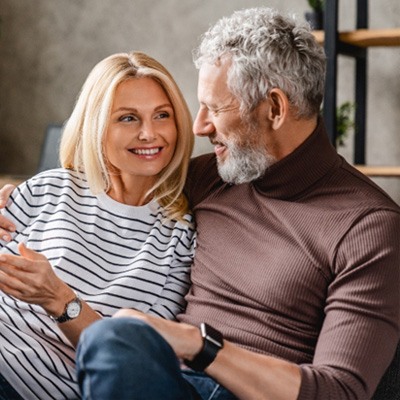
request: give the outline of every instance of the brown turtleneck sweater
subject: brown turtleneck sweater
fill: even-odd
[[[369,399],[393,356],[399,339],[400,309],[400,209],[381,189],[343,160],[330,144],[321,123],[316,131],[294,152],[268,169],[264,177],[250,184],[230,185],[222,182],[217,173],[214,155],[200,156],[192,162],[187,191],[197,222],[198,233],[195,260],[192,270],[192,288],[187,297],[187,312],[179,320],[195,325],[205,321],[223,332],[226,339],[255,352],[276,356],[301,365],[302,381],[299,400]]]

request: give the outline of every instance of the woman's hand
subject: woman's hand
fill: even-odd
[[[10,232],[14,232],[16,228],[14,224],[3,216],[0,214],[0,238],[8,243],[11,239]],[[6,205],[8,201],[11,194],[15,188],[15,185],[7,184],[0,189],[0,209],[3,209]]]
[[[6,254],[0,254],[0,288],[3,292],[27,303],[40,305],[49,314],[55,316],[61,315],[64,310],[66,301],[74,297],[74,291],[59,278],[58,278],[46,257],[39,253],[27,248],[22,242],[17,246],[21,256]]]

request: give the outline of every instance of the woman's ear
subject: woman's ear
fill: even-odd
[[[281,90],[277,88],[273,88],[269,93],[268,97],[270,106],[268,116],[272,124],[272,129],[276,130],[280,128],[287,117],[289,110],[289,102],[287,97],[285,93]]]

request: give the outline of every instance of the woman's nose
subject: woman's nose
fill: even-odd
[[[156,136],[156,133],[154,128],[151,123],[143,123],[141,127],[139,132],[138,139],[141,141],[151,142],[151,141],[155,140]]]

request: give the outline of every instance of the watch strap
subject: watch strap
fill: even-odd
[[[202,323],[200,326],[201,335],[203,339],[203,346],[200,352],[191,360],[184,360],[185,364],[192,369],[196,371],[204,371],[215,359],[219,351],[223,346],[223,334],[216,329],[205,323]]]

